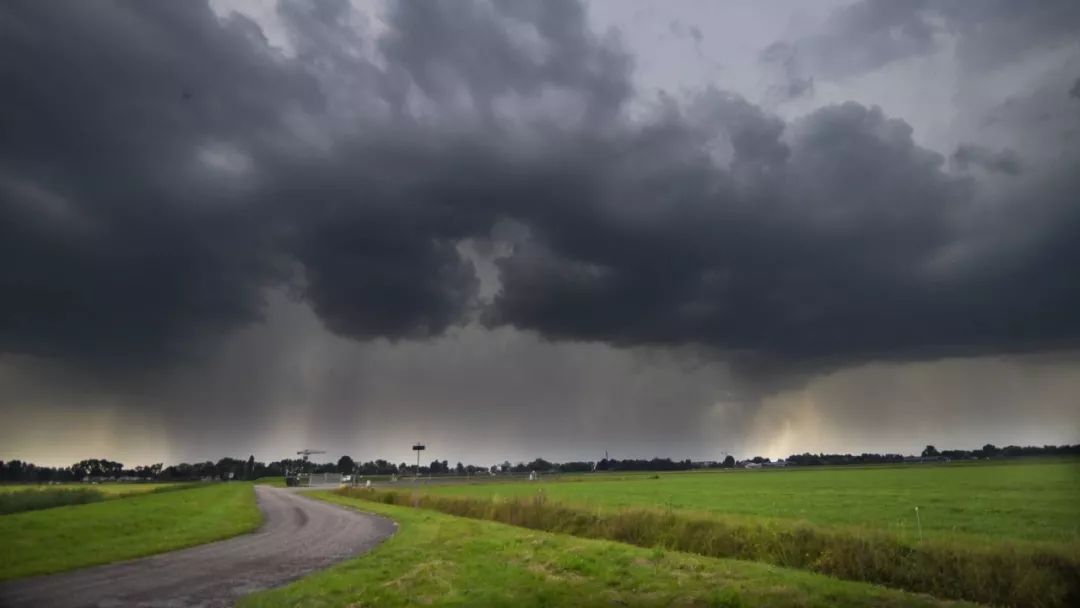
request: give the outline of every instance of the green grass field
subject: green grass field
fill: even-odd
[[[522,497],[544,492],[548,499],[580,505],[615,508],[630,507],[656,507],[754,517],[795,519],[821,525],[858,526],[890,532],[911,540],[918,537],[915,509],[917,505],[924,538],[960,538],[995,542],[1004,539],[1074,543],[1080,542],[1080,461],[1035,463],[918,465],[868,468],[810,467],[804,469],[667,473],[627,477],[606,482],[604,474],[554,482],[486,483],[424,487],[425,494],[479,497]]]
[[[261,524],[261,515],[257,507],[252,485],[247,483],[216,484],[166,492],[144,494],[89,504],[67,506],[0,516],[0,580],[43,574],[148,555],[208,542],[254,530]]]
[[[686,553],[646,549],[625,544],[533,531],[501,524],[455,517],[423,510],[374,503],[317,491],[315,497],[387,516],[400,523],[399,533],[369,554],[279,589],[262,592],[240,602],[245,608],[353,606],[747,606],[933,606],[958,605],[862,583],[847,582],[820,575],[751,562],[709,558]]]
[[[1031,460],[1019,462],[852,468],[848,467],[667,473],[639,475],[588,475],[534,482],[494,482],[448,485],[400,485],[375,490],[343,490],[343,494],[386,504],[415,507],[538,530],[688,552],[716,558],[739,558],[950,598],[1008,605],[1069,606],[1080,600],[1080,462]],[[914,514],[919,506],[921,535]]]

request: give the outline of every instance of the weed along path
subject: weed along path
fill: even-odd
[[[83,607],[118,608],[132,606],[205,607],[230,606],[243,595],[282,584],[373,548],[395,532],[397,526],[389,519],[357,512],[305,497],[286,489],[256,486],[257,500],[265,518],[262,526],[254,533],[191,548],[144,558],[56,574],[0,583],[0,605],[6,608],[29,607]]]

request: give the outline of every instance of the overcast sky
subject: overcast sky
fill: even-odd
[[[918,451],[928,443],[946,447],[1080,442],[1080,7],[1076,0],[952,2],[925,0],[799,1],[289,2],[50,2],[10,0],[0,8],[0,457],[62,466],[84,457],[107,457],[131,464],[240,457],[274,460],[311,447],[364,459],[409,460],[411,441],[425,441],[428,457],[481,464],[544,457],[557,460],[667,456],[700,459],[813,452]]]

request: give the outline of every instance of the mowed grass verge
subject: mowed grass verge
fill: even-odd
[[[624,508],[653,507],[747,516],[798,520],[826,526],[860,526],[890,533],[909,540],[919,539],[919,522],[924,538],[997,542],[1003,539],[1065,543],[1080,543],[1080,460],[1032,460],[1014,462],[926,464],[885,467],[812,467],[778,470],[665,473],[607,481],[608,473],[579,477],[573,481],[432,485],[425,493],[486,498],[530,497],[542,489],[549,499],[582,506]],[[920,522],[916,521],[915,507],[919,507]]]
[[[252,485],[247,483],[222,483],[169,492],[151,493],[114,500],[5,515],[0,516],[0,579],[5,580],[50,573],[149,555],[213,541],[254,530],[261,524],[262,516],[257,506]]]
[[[400,524],[399,532],[372,552],[282,588],[251,595],[240,603],[243,608],[357,606],[727,606],[959,606],[927,597],[758,563],[721,559],[528,530],[492,522],[467,519],[428,511],[370,502],[322,490],[311,495],[330,502],[390,517]]]
[[[868,582],[940,597],[1014,606],[1080,606],[1080,556],[1075,550],[1046,544],[1006,542],[994,545],[940,541],[910,542],[884,532],[855,528],[846,529],[780,519],[728,518],[718,514],[698,514],[669,509],[644,508],[600,509],[550,501],[543,492],[528,498],[476,498],[427,494],[418,492],[365,489],[339,489],[339,495],[396,505],[427,509],[470,518],[500,522],[526,528],[710,556],[750,560],[811,571],[853,581]]]

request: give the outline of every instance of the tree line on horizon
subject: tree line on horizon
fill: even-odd
[[[216,462],[184,463],[167,466],[160,463],[130,467],[107,459],[86,459],[65,467],[40,466],[19,460],[0,461],[0,482],[64,482],[110,480],[133,481],[250,480],[266,477],[279,477],[301,469],[313,473],[337,473],[362,476],[423,475],[465,476],[538,472],[545,473],[576,473],[598,471],[674,471],[707,468],[735,468],[749,463],[770,464],[771,460],[760,456],[740,461],[730,455],[719,461],[673,460],[669,458],[623,459],[604,458],[598,461],[551,462],[542,458],[512,464],[508,461],[490,466],[465,465],[460,462],[452,466],[445,460],[434,460],[426,466],[417,467],[403,462],[395,464],[382,458],[361,463],[346,455],[334,462],[316,463],[293,459],[284,459],[267,463],[256,461],[252,455],[246,460],[225,457]],[[898,454],[794,454],[785,459],[785,464],[799,466],[886,464],[910,461],[964,460],[1037,456],[1080,456],[1080,445],[1011,446],[1001,447],[987,444],[976,450],[940,450],[929,444],[917,457]]]

